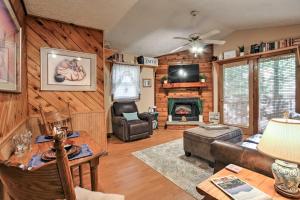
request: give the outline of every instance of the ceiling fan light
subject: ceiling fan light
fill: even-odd
[[[197,49],[197,53],[199,53],[199,54],[203,52],[204,50],[204,48],[202,47],[198,47]]]
[[[198,52],[197,51],[197,47],[195,46],[194,45],[191,49],[192,53]]]

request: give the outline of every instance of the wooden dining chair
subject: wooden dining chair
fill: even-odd
[[[62,137],[59,135],[55,135],[54,147],[56,151],[56,160],[45,164],[38,168],[34,168],[30,170],[21,165],[13,164],[4,161],[0,161],[0,177],[6,191],[12,200],[55,200],[59,199],[74,200],[87,200],[85,199],[94,200],[124,200],[124,196],[116,194],[106,194],[99,192],[94,192],[78,187],[74,188],[71,172],[66,153],[63,146]]]
[[[45,128],[46,135],[51,135],[52,131],[55,126],[66,127],[68,127],[68,131],[71,131],[72,133],[73,129],[72,120],[70,110],[70,104],[69,101],[66,105],[66,107],[58,111],[55,111],[45,112],[42,106],[41,105],[39,106],[40,110],[41,117]]]
[[[54,146],[56,150],[56,155],[57,159],[42,166],[41,167],[30,170],[20,166],[2,161],[0,161],[0,176],[3,184],[8,194],[12,199],[17,200],[52,200],[59,199],[76,200],[75,191],[66,153],[63,146],[62,139],[59,135],[55,135],[55,141]]]

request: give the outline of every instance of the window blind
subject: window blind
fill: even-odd
[[[249,126],[249,65],[245,63],[244,64],[240,63],[236,63],[235,65],[228,67],[223,68],[223,108],[223,115],[224,123],[234,125]]]
[[[282,118],[284,112],[289,111],[295,111],[296,103],[296,63],[295,54],[288,54],[267,58],[263,58],[259,59],[259,96],[259,129],[261,130],[265,128],[269,120],[273,118]]]

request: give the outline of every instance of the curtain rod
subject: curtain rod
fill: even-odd
[[[136,64],[130,63],[120,62],[112,61],[108,61],[114,64],[130,65],[139,66],[142,64]]]

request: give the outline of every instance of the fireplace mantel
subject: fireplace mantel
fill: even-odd
[[[207,88],[208,86],[209,85],[205,82],[188,82],[184,83],[166,83],[162,85],[162,87],[165,91],[166,95],[168,95],[169,90],[179,90],[184,89],[195,90],[195,89],[199,91],[199,94],[201,94],[203,88]]]

